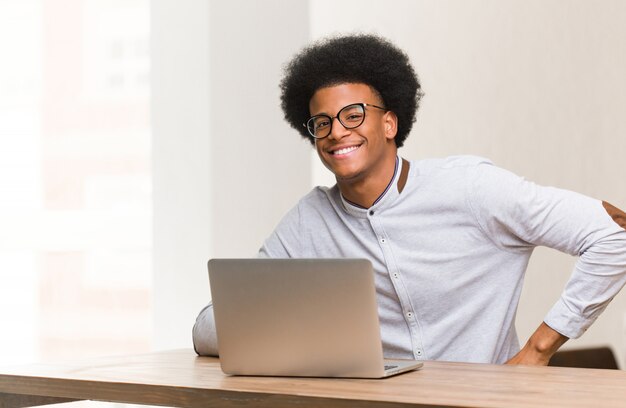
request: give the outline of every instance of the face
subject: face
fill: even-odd
[[[397,150],[394,139],[397,131],[397,119],[394,113],[367,106],[365,110],[365,120],[359,127],[352,129],[346,129],[335,117],[332,124],[332,131],[328,137],[321,139],[316,139],[316,149],[321,160],[328,169],[335,174],[338,182],[356,181],[386,173],[379,171],[395,161]],[[309,103],[310,115],[326,114],[333,117],[345,106],[356,103],[364,103],[383,106],[383,102],[376,92],[368,85],[357,83],[348,83],[322,88],[316,91]]]

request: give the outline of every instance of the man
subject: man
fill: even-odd
[[[611,205],[571,192],[538,186],[473,156],[408,162],[397,155],[412,126],[422,93],[420,85],[406,55],[386,40],[368,34],[327,39],[305,49],[288,64],[281,86],[282,107],[287,121],[314,145],[322,162],[337,178],[333,188],[316,187],[289,212],[260,249],[260,257],[350,257],[371,259],[375,270],[384,357],[544,365],[567,339],[581,336],[626,282],[626,214]],[[533,249],[540,244],[580,257],[563,294],[521,350],[514,324],[524,274]],[[211,305],[199,314],[193,332],[194,345],[198,354],[218,354]]]

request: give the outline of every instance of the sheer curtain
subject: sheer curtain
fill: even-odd
[[[0,68],[0,320],[2,327],[0,342],[0,364],[146,351],[151,348],[151,245],[152,223],[150,97],[150,33],[149,0],[114,1],[88,0],[37,1],[0,1],[0,49],[3,53]]]

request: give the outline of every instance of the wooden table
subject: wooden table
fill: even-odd
[[[551,367],[500,366],[484,364],[425,362],[424,369],[381,380],[259,377],[230,377],[221,372],[218,358],[197,357],[192,350],[178,350],[131,356],[95,359],[76,363],[58,364],[45,364],[0,368],[0,407],[19,407],[77,400],[91,400],[185,407],[287,407],[422,407],[426,406],[491,407],[626,407],[626,372],[615,370],[600,370]]]

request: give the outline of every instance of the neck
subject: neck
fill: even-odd
[[[396,164],[396,154],[386,159],[373,174],[353,179],[337,179],[337,183],[342,196],[347,200],[362,207],[367,208],[371,207],[375,202],[383,193],[393,178]]]

